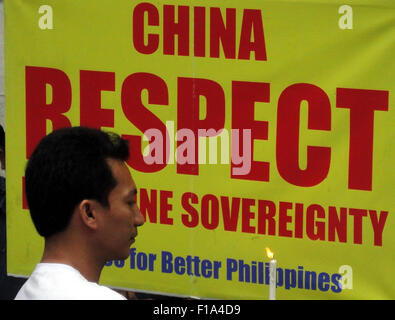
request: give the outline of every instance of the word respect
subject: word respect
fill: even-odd
[[[276,163],[279,174],[285,181],[296,186],[309,187],[321,183],[328,175],[331,159],[331,148],[326,146],[307,146],[306,168],[302,169],[299,164],[299,150],[300,112],[302,100],[308,102],[308,130],[331,131],[331,103],[325,91],[315,85],[306,83],[295,83],[285,88],[279,96],[277,104],[276,145]],[[198,136],[212,137],[220,134],[224,127],[226,115],[225,108],[225,93],[220,84],[210,79],[177,77],[177,130],[187,129],[192,135],[177,136],[177,160],[185,159],[177,162],[177,174],[199,175]],[[142,135],[123,135],[129,142],[134,155],[127,163],[136,170],[143,172],[157,172],[165,167],[170,156],[170,136],[166,126],[150,109],[170,107],[168,86],[164,80],[155,74],[138,72],[131,74],[123,81],[121,93],[121,105],[124,116],[139,130],[143,133],[154,128],[163,138],[163,161],[147,163],[142,152],[135,152],[142,149]],[[372,176],[374,121],[375,111],[388,111],[388,91],[345,88],[336,88],[336,107],[349,109],[350,129],[349,136],[348,189],[372,190]],[[46,135],[46,121],[50,120],[55,128],[71,126],[70,119],[64,114],[71,109],[72,89],[70,80],[66,73],[59,69],[31,66],[25,68],[26,76],[26,127],[27,157],[29,157],[37,143]],[[231,178],[261,181],[269,181],[269,162],[254,160],[254,140],[268,140],[268,121],[257,121],[254,117],[255,102],[270,103],[270,83],[261,82],[231,81],[231,118],[232,128],[241,131],[248,129],[250,141],[243,140],[243,135],[232,136],[231,149],[237,144],[237,149],[250,152],[252,159],[247,173],[242,175],[231,172]],[[102,108],[101,97],[103,91],[115,91],[115,72],[80,70],[80,125],[96,128],[114,127],[114,109]],[[201,96],[206,99],[206,115],[204,119],[199,118]],[[233,156],[230,165],[231,169],[240,168],[244,163],[235,162]],[[149,107],[143,103],[142,92],[147,91]],[[52,99],[48,103],[47,96],[48,85],[52,90]]]

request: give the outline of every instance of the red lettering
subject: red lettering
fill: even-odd
[[[229,208],[229,198],[227,197],[222,196],[220,197],[221,201],[221,205],[223,214],[224,228],[224,230],[229,231],[237,231],[237,226],[239,213],[240,205],[240,198],[232,198],[231,208]]]
[[[205,26],[206,22],[205,7],[195,7],[194,10],[194,56],[201,57],[205,57]]]
[[[250,210],[251,206],[255,205],[255,201],[256,200],[252,199],[243,198],[242,201],[242,232],[249,233],[255,233],[255,227],[251,226],[250,223],[251,219],[254,219],[255,215],[256,214]]]
[[[101,91],[115,91],[115,73],[111,72],[88,71],[82,70],[80,72],[80,122],[82,126],[86,126],[98,129],[102,127],[114,127],[114,110],[106,109],[101,109]]]
[[[190,228],[196,227],[198,225],[199,221],[199,214],[197,210],[192,206],[191,206],[189,202],[193,203],[194,204],[198,204],[199,200],[197,195],[191,192],[187,192],[182,195],[181,202],[183,207],[187,212],[189,214],[182,214],[181,217],[182,221],[184,225]]]
[[[308,206],[306,213],[306,232],[308,237],[312,240],[325,240],[325,222],[321,221],[316,221],[316,218],[325,218],[325,211],[323,207],[319,205],[315,204]]]
[[[301,203],[296,203],[295,206],[295,238],[303,238],[303,219],[304,215],[303,208],[303,204]]]
[[[173,191],[167,191],[161,190],[160,193],[160,223],[163,224],[172,225],[173,223],[173,219],[168,217],[168,212],[172,209],[172,205],[168,202],[170,197],[171,199],[173,195]]]
[[[245,9],[243,13],[243,18],[241,31],[239,48],[238,59],[245,59],[249,60],[251,52],[254,51],[255,53],[255,60],[267,60],[264,34],[261,11],[259,10]],[[251,41],[251,36],[253,33],[253,41]]]
[[[372,190],[372,173],[373,151],[374,117],[375,110],[384,111],[388,111],[388,91],[369,90],[355,89],[337,88],[337,108],[346,108],[350,109],[350,132],[349,155],[349,166],[348,185],[349,189]]]
[[[151,54],[155,52],[158,48],[159,42],[159,34],[148,34],[147,39],[147,44],[145,44],[144,37],[145,37],[144,20],[144,14],[147,13],[148,19],[147,24],[150,26],[159,26],[159,14],[155,6],[149,3],[141,3],[135,6],[133,13],[133,45],[137,51],[143,54]]]
[[[189,48],[190,42],[188,37],[193,36],[193,56],[198,57],[206,57],[206,33],[209,37],[209,57],[218,58],[222,55],[227,59],[236,59],[236,53],[237,39],[239,47],[237,54],[238,59],[250,60],[252,51],[255,55],[255,60],[260,61],[267,60],[263,23],[261,10],[251,9],[244,9],[241,23],[236,21],[238,15],[235,8],[222,9],[217,7],[209,7],[209,22],[206,21],[206,7],[199,6],[193,7],[178,5],[163,5],[162,18],[155,5],[149,3],[141,3],[136,5],[133,11],[133,45],[137,52],[144,54],[151,54],[157,51],[160,41],[163,45],[163,53],[167,55],[174,55],[189,56],[190,52]],[[147,26],[160,26],[161,24],[163,29],[163,37],[161,42],[159,33],[148,33]],[[193,15],[193,32],[190,28],[190,12],[193,8]],[[175,49],[176,36],[178,48],[177,53]],[[206,32],[206,25],[210,26]],[[241,29],[236,30],[237,26]],[[240,35],[239,39],[235,38]]]
[[[63,114],[70,110],[71,103],[72,91],[70,81],[66,74],[61,70],[50,68],[26,66],[25,70],[26,84],[26,154],[28,159],[38,143],[46,134],[46,120],[50,120],[52,123],[53,130],[71,126],[69,119]],[[48,104],[46,97],[47,90],[46,85],[50,85],[52,89],[52,101]]]
[[[144,220],[147,221],[147,213],[149,218],[150,223],[157,223],[157,191],[155,190],[150,190],[150,198],[146,189],[142,188],[139,190],[140,202],[140,206],[139,204],[140,211],[144,217]]]
[[[189,6],[178,6],[178,22],[175,22],[175,5],[164,5],[163,10],[163,53],[169,55],[174,55],[175,49],[175,43],[174,38],[176,34],[178,37],[178,55],[185,56],[189,55]]]
[[[231,59],[235,59],[235,54],[236,20],[236,10],[227,8],[226,11],[226,26],[222,17],[220,8],[210,8],[210,57],[218,58],[220,55],[220,41],[224,52],[225,58]]]
[[[307,168],[303,171],[299,166],[299,147],[300,105],[303,100],[307,100],[309,109],[308,116],[308,130],[325,130],[329,131],[331,128],[331,111],[329,99],[325,92],[317,86],[301,83],[292,85],[285,89],[280,96],[278,103],[277,126],[276,156],[278,171],[282,178],[290,183],[298,186],[307,187],[317,185],[325,179],[329,171],[331,151],[329,147],[307,146]]]
[[[255,102],[270,102],[270,85],[267,83],[232,81],[232,129],[237,129],[240,131],[239,140],[239,150],[243,150],[242,129],[251,129],[251,154],[254,155],[254,140],[257,139],[268,140],[268,121],[258,121],[254,120],[254,114]],[[231,172],[231,177],[234,179],[241,179],[261,181],[269,181],[269,163],[265,162],[253,161],[252,158],[250,174],[244,175],[233,175]],[[237,166],[232,163],[231,169]]]
[[[380,211],[380,217],[378,220],[377,216],[377,212],[374,210],[369,210],[369,214],[374,232],[374,245],[378,246],[382,246],[382,237],[383,231],[388,214],[388,212],[384,211]]]
[[[210,194],[207,194],[203,196],[201,206],[201,213],[202,225],[207,229],[212,230],[217,228],[219,223],[219,205],[218,200],[214,195]]]
[[[340,208],[340,217],[337,211],[336,207],[330,206],[329,205],[328,212],[328,241],[336,241],[336,233],[340,242],[347,242],[347,208]]]
[[[185,129],[193,130],[195,141],[194,145],[195,149],[195,159],[194,163],[177,164],[177,173],[196,175],[198,174],[198,140],[199,134],[198,129],[213,129],[218,132],[219,130],[224,128],[225,118],[225,97],[224,92],[220,85],[213,81],[205,79],[185,78],[178,78],[178,111],[177,116],[178,130]],[[199,97],[203,95],[206,99],[206,118],[199,121]],[[185,141],[178,141],[178,145],[182,145]]]
[[[362,244],[362,218],[366,216],[367,216],[367,210],[361,209],[356,209],[350,208],[349,211],[349,215],[354,217],[354,243],[357,244]]]
[[[274,218],[276,213],[276,207],[274,203],[274,202],[266,200],[258,200],[258,233],[261,234],[275,235],[276,231],[275,230],[276,222]]]
[[[292,231],[287,229],[287,224],[291,222],[292,222],[292,216],[288,215],[287,212],[288,210],[292,209],[292,203],[288,202],[280,202],[279,205],[279,223],[278,221],[279,227],[279,236],[290,237],[292,237]]]
[[[136,73],[127,77],[123,83],[121,96],[122,108],[127,119],[133,123],[138,129],[144,132],[152,128],[158,129],[161,133],[164,141],[165,146],[169,138],[166,127],[155,115],[144,106],[141,100],[141,93],[145,88],[148,92],[148,104],[168,105],[168,92],[166,84],[162,79],[155,75],[147,73]],[[133,156],[128,159],[127,163],[136,170],[143,172],[155,172],[159,171],[165,167],[167,162],[166,152],[163,152],[163,162],[150,164],[145,163],[141,150],[141,135],[123,135],[121,136],[129,141],[131,150],[133,150]]]

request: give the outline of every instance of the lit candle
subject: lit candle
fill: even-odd
[[[276,300],[276,277],[277,271],[276,273],[277,266],[277,262],[274,258],[274,253],[269,249],[271,248],[266,247],[266,251],[267,257],[272,260],[270,260],[269,269],[269,300]]]

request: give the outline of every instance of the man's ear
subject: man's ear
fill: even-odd
[[[89,200],[85,199],[78,205],[78,212],[82,222],[86,226],[91,229],[92,229],[96,230],[98,226],[98,215],[97,208],[98,210],[98,205],[97,201],[93,200]]]

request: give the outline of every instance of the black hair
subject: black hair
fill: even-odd
[[[61,231],[65,230],[69,223],[75,207],[84,199],[98,200],[103,206],[108,206],[108,195],[117,183],[106,160],[110,158],[125,161],[129,158],[129,147],[128,142],[115,133],[108,133],[95,129],[83,127],[73,127],[55,130],[41,140],[28,161],[25,173],[25,184],[27,201],[33,222],[39,234],[46,238]]]

